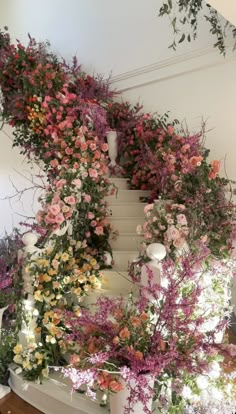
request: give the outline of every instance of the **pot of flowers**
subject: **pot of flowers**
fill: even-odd
[[[66,342],[70,344],[72,354],[69,367],[63,368],[64,375],[72,380],[75,390],[86,384],[88,397],[96,398],[97,390],[102,390],[104,394],[103,401],[110,395],[110,408],[112,414],[129,414],[133,412],[149,414],[156,408],[161,413],[190,413],[194,407],[201,412],[208,412],[207,409],[217,403],[222,412],[232,413],[226,407],[236,407],[235,396],[235,386],[232,379],[222,372],[219,363],[222,359],[222,353],[232,352],[231,346],[216,344],[214,338],[215,332],[222,329],[222,319],[213,332],[202,332],[201,326],[205,319],[205,311],[199,307],[199,297],[201,293],[201,277],[205,270],[199,271],[199,264],[204,256],[202,251],[188,252],[177,263],[168,257],[162,261],[162,276],[166,282],[163,286],[156,282],[150,271],[147,286],[140,286],[140,296],[135,299],[131,293],[127,301],[122,298],[112,299],[102,296],[98,299],[95,312],[82,308],[80,318],[67,311],[65,322],[70,331]],[[212,396],[216,392],[222,397],[216,402]],[[202,378],[206,380],[202,389]]]

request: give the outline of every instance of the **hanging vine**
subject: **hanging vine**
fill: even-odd
[[[205,4],[205,1],[201,0],[177,0],[173,2],[172,0],[164,0],[159,10],[159,17],[168,16],[170,20],[173,31],[173,41],[169,48],[176,50],[179,44],[183,43],[184,41],[191,42],[197,39],[199,22],[204,19],[210,26],[210,32],[216,39],[216,40],[213,46],[218,49],[221,54],[225,56],[226,52],[227,40],[228,38],[233,39],[233,50],[236,50],[236,27],[226,20],[213,8],[209,4]]]

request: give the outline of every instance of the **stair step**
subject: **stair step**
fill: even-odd
[[[127,178],[121,178],[109,177],[109,181],[114,184],[117,188],[127,190],[129,187],[129,179]]]
[[[138,190],[127,190],[119,189],[118,192],[111,196],[109,196],[105,198],[108,202],[109,204],[125,202],[126,203],[144,202],[149,198],[150,194],[150,191]]]
[[[109,216],[116,217],[128,217],[126,216],[135,217],[143,217],[144,215],[144,208],[146,204],[144,203],[112,203],[108,208],[108,218]]]
[[[110,243],[112,250],[129,251],[139,250],[140,244],[141,243],[143,238],[141,235],[137,235],[136,233],[119,233],[119,234],[116,239],[117,240],[111,240]]]
[[[112,269],[107,269],[102,271],[103,275],[103,289],[113,292],[119,292],[119,294],[126,293],[130,291],[133,287],[133,283],[131,279],[130,279],[127,271],[123,271],[119,272]]]
[[[113,217],[109,217],[109,221],[115,230],[116,230],[120,233],[136,233],[137,226],[140,224],[143,224],[145,221],[144,215],[140,217]]]
[[[120,272],[127,271],[129,263],[130,263],[135,259],[138,257],[138,250],[130,251],[119,251],[115,250],[114,252],[113,250],[113,255],[114,265],[112,270]]]

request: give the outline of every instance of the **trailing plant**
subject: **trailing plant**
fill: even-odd
[[[230,22],[226,20],[212,7],[203,0],[179,0],[175,1],[169,0],[164,0],[159,10],[159,17],[167,16],[170,20],[173,31],[173,42],[169,47],[175,50],[179,45],[185,41],[190,42],[196,39],[198,34],[198,28],[200,20],[205,20],[209,25],[211,34],[217,38],[213,46],[218,49],[221,54],[226,55],[226,41],[228,37],[234,39],[233,51],[236,47],[236,29],[234,25],[230,24]]]

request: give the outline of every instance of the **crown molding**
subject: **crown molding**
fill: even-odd
[[[226,58],[224,57],[217,51],[211,47],[202,49],[200,49],[171,58],[167,59],[129,71],[113,76],[111,76],[109,80],[112,85],[114,85],[119,92],[123,92],[155,83],[162,82],[173,78],[209,68],[228,63],[234,60],[236,61],[236,51],[232,52],[232,46],[231,44],[227,46]]]

